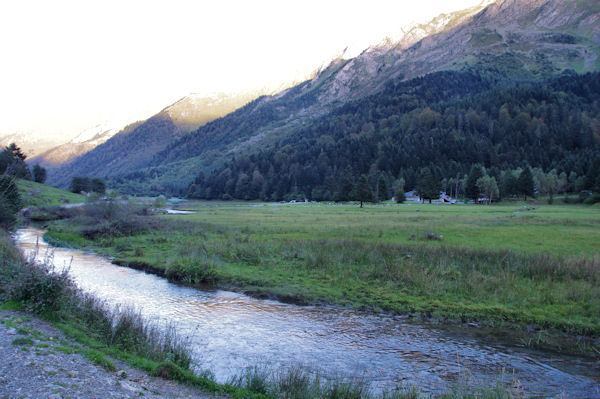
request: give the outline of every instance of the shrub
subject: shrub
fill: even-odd
[[[584,204],[588,205],[592,205],[600,202],[600,193],[596,193],[587,197],[583,202]]]
[[[12,279],[5,286],[5,295],[7,299],[20,302],[29,310],[39,314],[58,309],[61,303],[71,286],[71,281],[68,275],[68,270],[65,269],[59,272],[55,271],[53,266],[49,266],[45,263],[39,264],[33,261],[29,261],[23,263],[15,272]]]
[[[177,256],[168,260],[165,266],[165,272],[167,277],[175,280],[184,282],[188,284],[214,284],[217,278],[217,265],[215,261],[200,255],[198,257],[184,256]]]
[[[52,206],[50,207],[41,207],[36,210],[32,211],[29,217],[31,220],[38,221],[44,221],[65,219],[74,217],[78,215],[79,211],[75,208],[65,208],[58,206]]]
[[[152,376],[166,379],[171,380],[182,381],[185,376],[184,370],[180,367],[172,362],[167,361],[165,362],[161,362],[151,373]]]
[[[80,229],[80,234],[84,237],[91,239],[110,236],[115,237],[128,236],[149,231],[158,227],[158,221],[152,219],[147,217],[150,213],[148,208],[132,204],[121,204],[111,201],[97,203],[90,203],[85,206],[83,212],[83,217],[81,221],[85,226]]]

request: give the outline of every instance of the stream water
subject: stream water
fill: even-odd
[[[457,381],[470,380],[492,385],[498,380],[521,385],[526,396],[593,398],[600,397],[600,372],[598,363],[573,357],[532,351],[445,330],[412,323],[400,317],[368,314],[335,308],[291,305],[269,300],[261,300],[236,293],[219,290],[200,290],[169,283],[166,279],[135,270],[111,264],[107,259],[91,253],[61,248],[49,248],[42,239],[43,231],[33,228],[18,230],[16,237],[19,246],[27,255],[37,248],[41,258],[51,249],[56,267],[70,267],[70,274],[78,286],[113,304],[134,305],[147,319],[172,323],[179,332],[191,340],[194,356],[200,368],[211,370],[218,381],[223,382],[250,366],[259,365],[274,368],[301,365],[320,372],[328,378],[354,378],[367,380],[375,391],[387,390],[399,385],[413,385],[426,392],[437,392],[452,386]]]

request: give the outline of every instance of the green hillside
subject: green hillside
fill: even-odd
[[[22,203],[24,208],[31,207],[54,206],[63,205],[69,203],[78,203],[85,202],[86,198],[85,196],[60,189],[28,180],[18,179],[18,187],[21,195]]]

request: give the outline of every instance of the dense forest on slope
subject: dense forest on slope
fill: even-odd
[[[556,78],[541,82],[523,82],[510,85],[482,77],[476,72],[458,72],[446,71],[403,82],[399,80],[390,81],[380,93],[345,105],[277,141],[257,147],[254,152],[236,157],[208,175],[199,174],[188,190],[189,197],[206,199],[227,198],[275,200],[294,198],[333,200],[343,184],[356,183],[361,175],[367,175],[373,188],[382,180],[387,188],[397,179],[404,178],[406,190],[415,187],[422,168],[429,167],[440,180],[461,177],[468,173],[472,165],[480,164],[499,176],[500,171],[529,166],[574,176],[584,176],[590,169],[600,147],[600,73],[576,74],[566,73]]]
[[[187,135],[172,143],[154,157],[151,166],[163,165],[195,157],[209,150],[221,150],[232,143],[241,143],[264,130],[289,119],[294,119],[307,108],[318,103],[319,88],[311,87],[311,82],[307,81],[274,96],[262,96],[223,118],[217,119],[201,127]],[[335,70],[342,66],[337,64],[329,69]],[[331,71],[327,72],[322,80],[326,80]]]
[[[53,170],[50,175],[49,182],[67,188],[73,176],[97,176],[103,178],[111,174],[120,173],[146,166],[153,156],[171,142],[176,139],[182,134],[169,117],[159,113],[143,123],[137,123],[128,128],[124,129],[109,140],[99,145],[92,150],[57,169]]]

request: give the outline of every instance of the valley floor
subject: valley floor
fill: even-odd
[[[600,220],[596,208],[576,206],[543,206],[518,203],[495,206],[462,206],[408,205],[372,206],[362,209],[352,205],[321,204],[291,205],[252,203],[187,203],[186,207],[194,210],[196,214],[150,217],[137,215],[135,209],[113,209],[110,204],[88,208],[78,217],[51,224],[45,238],[55,245],[91,249],[115,259],[115,263],[154,272],[175,281],[193,285],[202,284],[235,289],[257,296],[298,303],[339,305],[347,307],[412,315],[434,321],[467,323],[502,330],[516,327],[516,341],[527,346],[549,347],[597,356],[598,335],[599,277],[597,243],[600,238]]]

